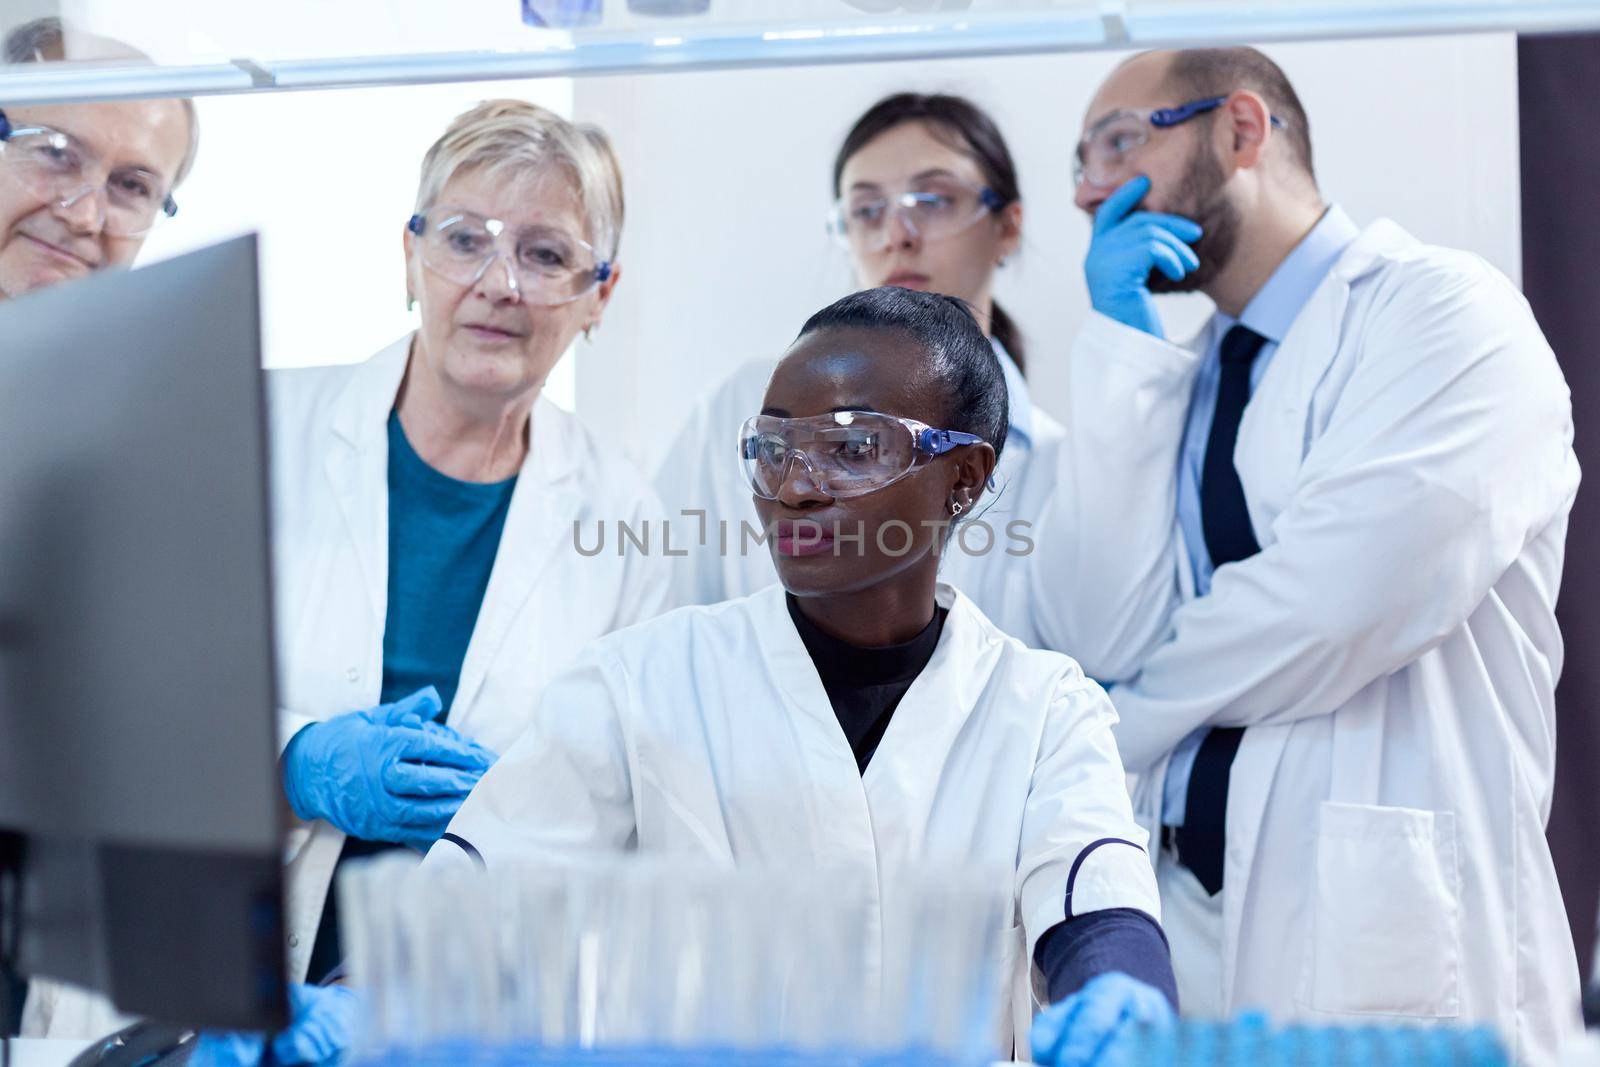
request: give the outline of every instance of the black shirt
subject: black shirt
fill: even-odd
[[[936,606],[934,616],[922,631],[904,644],[863,649],[824,633],[801,613],[796,597],[786,593],[788,611],[820,677],[834,711],[855,756],[859,771],[864,773],[900,700],[934,655],[948,611]]]

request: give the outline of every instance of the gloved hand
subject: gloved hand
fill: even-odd
[[[291,1026],[271,1039],[271,1063],[283,1065],[323,1065],[341,1063],[355,1042],[360,1029],[364,1004],[353,989],[342,985],[322,986],[294,985],[290,988]],[[197,1040],[188,1062],[190,1067],[258,1067],[265,1059],[267,1040],[260,1035],[204,1032]]]
[[[339,716],[304,728],[291,740],[282,757],[285,794],[300,819],[324,819],[355,838],[403,844],[424,852],[439,838],[471,789],[497,758],[495,754],[450,728],[431,720],[441,709],[437,691],[431,685],[395,703]]]
[[[219,1033],[206,1031],[199,1035],[186,1062],[189,1067],[257,1067],[263,1060],[265,1042],[262,1036],[242,1033]]]
[[[356,1042],[363,1022],[365,1005],[358,993],[350,987],[343,985],[315,986],[294,984],[290,987],[291,1025],[289,1029],[275,1036],[270,1044],[275,1062],[287,1065],[320,1065],[342,1061]]]
[[[1118,971],[1097,975],[1075,993],[1042,1012],[1035,1020],[1030,1034],[1033,1061],[1046,1067],[1083,1067],[1103,1063],[1117,1045],[1138,1023],[1169,1028],[1175,1021],[1175,1013],[1164,995],[1157,989]]]
[[[1199,267],[1199,258],[1189,245],[1200,238],[1203,228],[1182,216],[1134,210],[1150,189],[1150,178],[1140,175],[1123,184],[1098,209],[1085,265],[1086,281],[1092,307],[1106,316],[1162,339],[1164,335],[1147,282],[1152,270],[1156,270],[1176,282]]]

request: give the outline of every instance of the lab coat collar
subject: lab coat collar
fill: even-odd
[[[572,418],[541,395],[531,414],[530,447],[514,488],[491,575],[462,666],[456,697],[450,712],[452,724],[461,726],[484,682],[489,665],[510,632],[517,615],[560,550],[582,508],[583,496],[578,481],[582,443],[572,431]],[[388,543],[387,423],[409,360],[412,336],[408,335],[353,369],[336,401],[331,423],[334,437],[348,447],[328,448],[324,466],[356,553],[375,617],[382,620],[387,614]]]
[[[875,813],[888,825],[927,825],[944,765],[956,740],[982,701],[1000,645],[987,621],[972,602],[952,587],[941,583],[936,592],[936,602],[948,612],[939,642],[931,659],[904,695],[863,777]]]
[[[788,734],[809,766],[808,787],[792,801],[806,810],[817,840],[826,841],[826,864],[839,870],[861,870],[880,891],[879,872],[919,855],[925,844],[917,827],[927,827],[948,754],[978,705],[1002,641],[965,597],[948,585],[939,584],[935,601],[949,612],[932,658],[904,696],[863,776],[859,771],[853,753],[816,670],[787,610],[784,587],[776,583],[748,598],[760,664],[780,696],[790,724]],[[864,968],[868,981],[877,981],[882,965],[876,946],[878,935],[874,919],[869,927]]]
[[[414,332],[392,343],[355,368],[341,391],[332,422],[334,433],[360,452],[381,441],[386,444],[386,426],[409,362]],[[518,478],[532,478],[546,482],[559,482],[577,469],[579,454],[562,428],[563,414],[541,394],[533,407],[529,451]]]
[[[758,643],[769,664],[787,667],[797,663],[805,667],[801,674],[809,677],[816,683],[814,687],[808,685],[784,686],[793,695],[807,698],[820,694],[826,704],[826,697],[805,645],[790,615],[786,600],[786,591],[780,582],[775,582],[749,597],[758,622]],[[975,614],[977,610],[966,596],[949,584],[941,582],[936,585],[935,598],[937,605],[949,612],[943,632],[948,633],[957,605]],[[934,659],[938,658],[940,651],[936,649]],[[942,636],[938,648],[945,644]]]
[[[1390,219],[1379,219],[1367,226],[1345,251],[1331,273],[1347,286],[1389,262],[1403,257],[1420,247],[1420,242]]]
[[[1303,456],[1298,448],[1285,447],[1286,442],[1301,442],[1314,395],[1341,346],[1344,332],[1350,327],[1345,314],[1352,286],[1365,276],[1417,248],[1417,241],[1393,223],[1383,219],[1364,228],[1346,247],[1296,314],[1255,390],[1241,423],[1234,458],[1249,503],[1252,525],[1263,548],[1273,544],[1272,521],[1293,496]]]
[[[1001,366],[1008,394],[1008,444],[1018,439],[1026,446],[1032,443],[1034,431],[1034,417],[1030,391],[1023,373],[998,339],[991,338],[991,344]]]
[[[1245,308],[1238,321],[1273,343],[1281,344],[1302,308],[1306,305],[1341,258],[1345,250],[1360,236],[1360,230],[1338,205],[1328,207],[1315,226],[1291,251]],[[1226,327],[1234,323],[1224,316]]]
[[[500,542],[459,677],[458,687],[451,713],[452,725],[471,727],[475,701],[486,680],[490,666],[514,628],[515,621],[536,590],[540,580],[557,558],[567,558],[568,538],[582,514],[584,495],[571,472],[572,451],[556,423],[567,416],[541,398],[534,411],[532,447],[512,494]]]
[[[336,401],[332,429],[346,443],[361,451],[383,437],[388,418],[407,368],[413,334],[407,334],[354,368]]]
[[[788,613],[784,587],[778,581],[750,597],[756,620],[757,639],[761,653],[777,687],[789,700],[791,707],[808,717],[818,718],[823,711],[831,717],[831,705],[806,648]],[[848,746],[841,731],[838,742],[848,754]]]
[[[898,782],[907,774],[916,779],[915,766],[940,757],[977,703],[987,675],[976,671],[969,652],[988,627],[981,614],[966,596],[948,584],[938,583],[935,602],[948,613],[934,654],[900,702],[905,714],[896,713],[864,777],[868,786],[886,774]],[[856,774],[854,757],[816,669],[787,609],[782,583],[776,583],[751,597],[760,649],[775,683],[798,715],[823,722],[839,765]],[[938,775],[924,774],[931,790]],[[907,725],[902,718],[917,720]]]
[[[324,471],[355,553],[373,616],[381,626],[387,607],[388,529],[387,498],[387,420],[407,365],[410,342],[409,334],[351,369],[332,404],[329,447],[322,450]]]

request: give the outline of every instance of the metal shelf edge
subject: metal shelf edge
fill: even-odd
[[[1336,0],[1243,10],[1189,0],[1156,6],[1104,0],[1099,5],[1049,15],[960,16],[811,29],[741,30],[696,34],[688,24],[680,36],[664,30],[518,51],[423,54],[268,62],[242,59],[229,63],[166,67],[52,69],[28,65],[0,74],[0,101],[15,104],[531,78],[697,71],[1043,53],[1201,43],[1481,32],[1556,33],[1600,29],[1600,0],[1515,0],[1491,3],[1468,0],[1403,7],[1383,0]]]

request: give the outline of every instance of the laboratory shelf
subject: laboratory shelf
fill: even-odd
[[[1600,29],[1600,0],[1065,0],[614,0],[461,0],[447,5],[419,0],[286,0],[270,5],[218,5],[192,0],[155,0],[136,6],[101,0],[61,0],[94,30],[130,42],[157,59],[154,65],[62,63],[0,66],[0,98],[11,103],[279,91],[519,78],[563,77],[1061,52],[1229,42],[1480,32],[1561,33]],[[641,12],[673,6],[705,10],[676,16]]]

